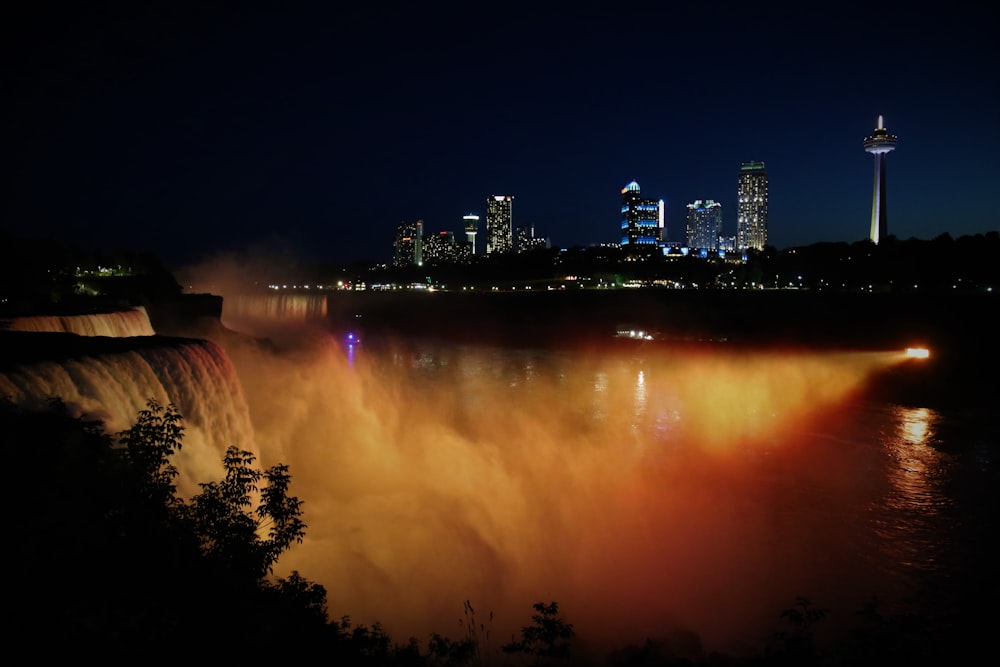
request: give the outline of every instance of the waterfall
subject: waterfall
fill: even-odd
[[[0,396],[6,395],[15,403],[29,409],[42,409],[51,397],[61,398],[75,415],[103,421],[108,432],[116,433],[131,426],[150,397],[165,405],[173,402],[183,418],[184,431],[181,450],[172,460],[179,470],[178,490],[186,496],[197,490],[198,483],[222,478],[222,458],[227,447],[233,445],[260,456],[255,442],[246,398],[232,361],[221,347],[207,340],[150,336],[121,339],[93,338],[89,346],[81,347],[82,338],[68,334],[37,334],[46,338],[44,348],[52,350],[52,355],[43,359],[31,359],[25,363],[0,365]],[[60,345],[59,341],[67,341],[73,345]],[[7,334],[12,339],[23,337]]]
[[[327,297],[324,293],[301,294],[277,293],[264,293],[251,295],[237,295],[224,297],[221,318],[222,324],[228,328],[252,336],[268,338],[283,345],[287,343],[288,336],[297,337],[310,330],[325,330],[328,325],[328,310]]]
[[[327,316],[327,298],[325,294],[262,294],[260,295],[238,295],[225,298],[223,304],[223,320],[232,323],[248,320],[252,321],[265,320],[288,322],[303,322],[322,319]]]
[[[127,337],[156,335],[145,308],[140,306],[135,308],[120,311],[71,315],[45,315],[16,317],[0,321],[0,329],[31,332],[63,332],[86,336]]]

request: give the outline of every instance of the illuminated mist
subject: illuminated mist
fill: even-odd
[[[842,456],[869,443],[839,443],[842,414],[870,374],[898,360],[884,353],[818,354],[664,351],[655,355],[514,351],[475,347],[409,344],[352,350],[314,330],[304,343],[275,354],[253,346],[229,348],[241,378],[264,463],[288,463],[295,493],[305,501],[306,540],[280,560],[278,575],[295,570],[327,587],[331,617],[347,614],[357,623],[379,622],[400,642],[411,635],[425,642],[431,632],[462,637],[458,622],[466,599],[482,614],[493,611],[492,648],[497,648],[529,620],[533,602],[555,600],[580,637],[602,650],[685,629],[699,633],[707,647],[729,651],[760,644],[779,627],[778,614],[801,594],[854,611],[884,584],[855,539],[879,485]],[[843,521],[844,508],[857,515],[855,524]]]
[[[460,638],[463,601],[471,600],[482,621],[495,614],[484,650],[495,650],[530,621],[532,603],[555,601],[582,641],[601,651],[685,630],[699,633],[706,648],[731,652],[758,648],[780,625],[778,614],[802,594],[822,605],[851,611],[885,588],[899,555],[881,543],[901,535],[871,527],[872,513],[889,495],[906,505],[906,487],[892,488],[870,462],[880,423],[858,434],[851,431],[858,407],[852,401],[872,374],[899,360],[897,355],[875,353],[823,354],[671,349],[653,353],[517,350],[415,343],[347,348],[315,325],[316,306],[285,300],[295,315],[289,319],[267,304],[256,314],[247,302],[223,313],[224,324],[237,330],[274,319],[283,343],[276,349],[228,335],[217,341],[149,342],[118,354],[36,364],[0,375],[0,390],[21,402],[52,393],[117,430],[128,426],[149,397],[177,404],[187,428],[179,466],[186,484],[220,478],[222,452],[230,443],[255,452],[264,466],[287,463],[293,479],[291,492],[303,500],[307,536],[278,562],[276,576],[296,571],[327,588],[330,617],[349,615],[356,624],[380,622],[395,640],[427,640],[432,632]],[[893,517],[878,514],[879,526],[892,526]]]

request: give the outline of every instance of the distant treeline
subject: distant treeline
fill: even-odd
[[[76,313],[138,305],[175,297],[181,293],[181,287],[159,258],[150,252],[113,250],[98,252],[52,240],[42,240],[19,237],[0,230],[0,315]]]
[[[441,289],[561,289],[633,287],[638,286],[695,289],[785,289],[911,293],[991,291],[1000,281],[1000,231],[953,238],[947,233],[930,240],[887,238],[877,246],[867,240],[853,242],[825,242],[779,250],[770,246],[742,257],[664,256],[659,249],[629,249],[612,246],[573,247],[566,249],[539,248],[522,253],[475,257],[471,263],[397,267],[359,262],[349,265],[268,262],[267,275],[247,275],[248,287],[272,283],[322,285],[348,284],[360,287],[425,285]],[[21,238],[0,230],[0,310],[10,312],[93,309],[101,303],[139,305],[177,297],[182,291],[170,268],[150,251],[90,251],[56,241]]]
[[[855,242],[826,242],[780,250],[770,247],[741,256],[707,257],[665,255],[657,248],[631,249],[609,246],[574,247],[567,249],[535,249],[524,253],[478,258],[470,265],[445,264],[404,267],[342,267],[338,277],[371,284],[404,284],[424,283],[452,289],[513,289],[529,287],[585,288],[589,287],[654,286],[708,289],[789,288],[814,290],[903,292],[978,291],[1000,285],[1000,233],[994,231],[955,239],[945,233],[932,240],[886,238],[879,246],[867,240]]]

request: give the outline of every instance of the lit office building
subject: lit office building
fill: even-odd
[[[687,244],[692,252],[703,251],[714,252],[718,250],[720,236],[722,225],[722,217],[721,204],[712,200],[697,200],[687,206]]]
[[[487,235],[486,254],[511,252],[513,249],[512,196],[495,195],[487,198],[486,227]]]
[[[418,221],[414,223],[403,223],[397,227],[394,248],[393,265],[399,267],[415,265],[419,266],[423,264],[423,221]]]
[[[664,200],[647,199],[642,198],[639,184],[633,181],[621,189],[622,198],[621,213],[621,246],[626,249],[644,246],[657,248],[662,239],[664,231]]]
[[[534,223],[527,227],[518,227],[516,237],[517,237],[516,250],[518,253],[522,253],[537,249],[549,247],[548,239],[541,237],[535,237]]]
[[[422,251],[422,257],[425,265],[437,265],[463,263],[466,259],[469,247],[468,243],[458,244],[453,231],[442,231],[435,234],[428,234],[423,238]]]
[[[750,161],[741,164],[738,174],[737,225],[736,250],[742,252],[748,250],[763,250],[767,242],[768,200],[768,177],[765,164],[761,162]]]

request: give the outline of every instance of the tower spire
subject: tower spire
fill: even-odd
[[[885,162],[885,156],[896,147],[897,137],[888,133],[884,125],[883,115],[879,114],[877,123],[877,127],[871,136],[865,138],[864,143],[865,151],[874,155],[875,159],[875,168],[870,235],[870,240],[877,245],[887,234]]]

